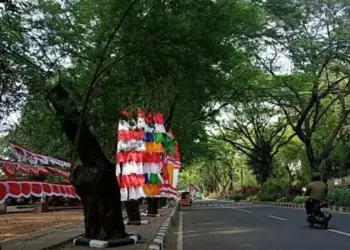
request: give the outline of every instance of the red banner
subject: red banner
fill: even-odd
[[[31,181],[10,181],[8,180],[4,181],[0,180],[0,204],[4,203],[6,199],[11,197],[16,198],[23,197],[28,198],[31,196],[39,197],[48,196],[61,196],[65,197],[76,198],[75,188],[71,185],[60,184],[50,183]]]
[[[198,192],[198,190],[194,185],[190,184],[189,189],[190,194],[193,196]]]
[[[18,159],[28,161],[32,164],[53,165],[57,165],[63,167],[70,167],[71,165],[70,163],[56,159],[52,157],[36,154],[26,149],[16,145],[12,144],[10,144],[11,149]]]
[[[37,176],[42,175],[46,176],[50,174],[50,173],[61,176],[67,179],[68,179],[70,174],[64,171],[51,167],[47,167],[31,165],[24,164],[7,161],[0,161],[0,170],[2,170],[9,178],[13,178],[15,177],[17,173],[21,173],[25,175],[32,175]]]

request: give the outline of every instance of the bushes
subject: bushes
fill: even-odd
[[[213,193],[209,193],[206,197],[206,198],[211,199],[218,199],[219,198],[219,194],[215,193],[214,191]]]
[[[247,200],[249,197],[254,196],[258,193],[259,190],[258,187],[252,186],[243,186],[242,188],[234,190],[231,194],[230,199],[236,201],[238,201]]]
[[[276,200],[279,202],[292,202],[295,197],[296,196],[289,195],[288,196],[284,196]]]
[[[233,194],[230,198],[231,200],[238,201],[246,200],[249,196],[249,194]]]
[[[302,204],[304,204],[308,198],[307,196],[297,196],[293,199],[293,203]]]
[[[281,198],[284,197],[288,196],[288,193],[289,187],[282,184],[276,181],[276,180],[271,179],[262,185],[258,194],[258,196],[259,200],[264,201],[276,201]]]
[[[248,202],[257,201],[258,201],[258,195],[257,194],[255,195],[249,196],[247,199]]]
[[[206,194],[206,198],[211,199],[228,199],[236,201],[246,200],[249,197],[257,194],[259,190],[258,187],[252,186],[243,186],[242,188],[236,189],[232,191],[226,192],[220,192],[216,193],[214,192],[207,195]]]
[[[306,196],[298,196],[294,197],[289,195],[284,195],[286,189],[280,186],[273,184],[269,183],[265,183],[261,188],[258,194],[257,198],[261,201],[274,202],[274,201],[281,202],[292,202],[298,204],[304,204],[308,197]],[[335,206],[350,207],[350,188],[330,187],[328,193],[328,199],[329,205]]]
[[[350,207],[350,189],[348,188],[330,188],[328,192],[328,200],[330,205],[342,206],[346,207]]]

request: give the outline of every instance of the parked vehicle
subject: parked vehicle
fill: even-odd
[[[196,199],[201,200],[202,198],[202,194],[200,193],[196,193],[194,197]]]
[[[182,192],[181,195],[181,206],[190,206],[191,209],[192,204],[192,200],[191,196],[189,192]]]

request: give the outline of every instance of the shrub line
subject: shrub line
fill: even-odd
[[[284,207],[295,208],[302,209],[306,208],[304,204],[300,204],[284,202],[270,202],[258,201],[254,201],[250,203],[254,204],[267,205],[271,206]],[[329,206],[330,210],[334,212],[350,212],[350,207],[334,206]]]

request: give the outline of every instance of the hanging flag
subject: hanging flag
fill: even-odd
[[[194,185],[190,184],[189,187],[189,191],[191,195],[192,196],[193,196],[199,192],[199,191]]]
[[[57,165],[63,167],[70,167],[71,165],[70,163],[56,159],[52,157],[36,154],[32,152],[17,145],[11,143],[10,146],[13,152],[20,161],[27,161],[34,165],[36,164],[47,165],[53,164],[51,165]]]

